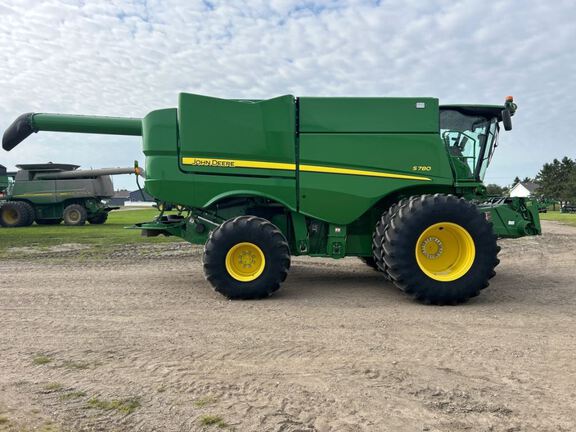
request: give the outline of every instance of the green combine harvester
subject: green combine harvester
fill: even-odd
[[[10,150],[36,131],[53,131],[142,136],[146,165],[145,190],[163,205],[173,205],[182,210],[180,215],[159,215],[155,220],[137,225],[145,236],[175,235],[195,244],[205,244],[203,260],[205,276],[217,291],[231,299],[253,299],[267,297],[278,289],[287,276],[292,255],[339,258],[353,255],[379,271],[407,294],[427,304],[457,304],[477,295],[488,285],[499,262],[497,238],[541,234],[538,209],[531,201],[517,198],[485,202],[486,190],[482,181],[495,150],[500,129],[511,130],[511,118],[517,107],[510,96],[503,105],[440,105],[436,98],[364,98],[283,96],[267,100],[226,100],[181,92],[178,107],[153,111],[142,119],[29,113],[21,116],[4,132],[3,149]]]
[[[51,225],[60,224],[63,220],[66,225],[75,226],[84,225],[87,221],[91,224],[102,224],[106,222],[109,212],[119,208],[108,205],[108,200],[114,196],[114,190],[111,175],[140,173],[139,168],[115,168],[88,170],[78,170],[79,166],[68,164],[44,163],[46,164],[18,164],[19,172],[8,172],[0,165],[0,226],[11,228],[29,226],[35,222],[40,225]]]
[[[0,203],[3,201],[6,195],[6,191],[10,184],[8,173],[5,166],[4,166],[0,164]]]

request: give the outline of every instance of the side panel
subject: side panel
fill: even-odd
[[[170,203],[194,206],[198,205],[195,199],[195,184],[192,178],[188,179],[186,174],[181,171],[178,160],[178,151],[177,108],[152,111],[143,120],[143,151],[146,157],[145,169],[146,173],[145,190],[156,199]]]
[[[39,204],[51,204],[59,200],[56,195],[56,180],[33,180],[31,181],[16,181],[13,186],[12,193],[12,197],[15,199],[24,199]]]
[[[295,162],[295,104],[293,96],[284,96],[264,101],[238,101],[221,99],[182,93],[180,97],[178,117],[179,124],[180,152],[182,170],[187,172],[245,176],[263,176],[295,178],[294,166]]]
[[[300,134],[300,208],[303,213],[332,223],[347,224],[353,222],[382,198],[400,189],[411,188],[432,192],[452,186],[452,174],[445,148],[437,134]],[[323,172],[316,172],[321,165]]]
[[[295,176],[293,168],[284,175],[280,170],[250,169],[231,167],[220,168],[211,166],[182,165],[178,150],[178,142],[177,109],[166,109],[152,112],[143,121],[144,152],[146,156],[146,174],[145,190],[158,200],[200,208],[205,207],[219,199],[229,196],[246,195],[263,196],[280,202],[292,209],[296,208]],[[217,155],[227,157],[223,150],[228,144],[213,141],[211,156]],[[250,158],[260,160],[261,154],[253,154]],[[274,175],[267,174],[270,170]],[[250,173],[255,171],[256,175]]]
[[[299,101],[300,111],[300,132],[329,133],[439,133],[439,123],[438,100],[434,98],[347,98],[317,97],[300,97]]]

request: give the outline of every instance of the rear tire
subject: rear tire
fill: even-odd
[[[88,219],[88,222],[91,224],[96,224],[94,225],[103,224],[107,221],[108,217],[108,213],[104,212],[106,213],[100,213],[95,216]]]
[[[87,213],[86,209],[82,206],[78,204],[72,204],[67,206],[64,210],[63,214],[63,218],[65,225],[72,226],[79,226],[84,225],[87,219]]]
[[[440,305],[461,303],[479,294],[482,289],[486,288],[497,264],[498,247],[491,225],[472,203],[454,196],[437,194],[414,197],[399,207],[398,211],[394,214],[385,230],[383,245],[383,259],[396,286],[423,303]]]
[[[398,210],[399,207],[408,201],[404,199],[399,202],[394,204],[385,212],[383,214],[381,218],[377,223],[372,238],[372,248],[373,254],[377,267],[384,275],[387,280],[392,281],[392,279],[388,273],[388,269],[383,257],[383,244],[385,241],[384,233],[392,217]]]
[[[34,207],[30,204],[27,202],[22,201],[21,203],[28,215],[27,219],[24,226],[29,226],[33,224],[36,216]]]
[[[28,203],[17,201],[11,201],[3,204],[0,208],[0,225],[7,228],[11,228],[28,226],[32,224],[34,220],[33,217],[33,209]]]
[[[290,252],[288,244],[283,234],[275,225],[264,219],[252,216],[241,216],[226,221],[212,232],[205,246],[203,258],[203,265],[206,278],[214,288],[218,292],[230,299],[258,299],[267,297],[280,288],[281,283],[286,279],[290,265]]]

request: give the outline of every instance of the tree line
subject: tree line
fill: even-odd
[[[536,177],[536,182],[539,186],[537,193],[538,197],[557,200],[561,202],[567,202],[576,203],[576,160],[565,157],[560,161],[556,158],[550,163],[545,164]]]
[[[526,177],[521,180],[518,176],[514,179],[510,187],[502,186],[495,184],[491,184],[487,185],[487,194],[492,195],[503,196],[508,194],[511,188],[520,182],[524,183],[529,182],[533,182],[537,184],[538,188],[535,193],[536,198],[565,202],[576,203],[576,159],[572,159],[566,156],[560,160],[556,159],[549,163],[545,163],[538,173],[535,178]]]

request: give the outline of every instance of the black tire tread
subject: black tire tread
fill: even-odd
[[[475,205],[464,199],[451,195],[436,194],[415,196],[401,204],[385,229],[382,247],[384,260],[388,273],[396,286],[422,303],[439,305],[458,304],[478,295],[481,290],[489,286],[488,280],[495,274],[494,269],[499,263],[497,256],[499,249],[491,225],[477,209]],[[414,249],[414,243],[409,238],[416,225],[429,223],[425,218],[436,217],[441,214],[443,218],[455,218],[466,221],[465,226],[475,242],[477,253],[473,267],[466,275],[454,282],[436,282],[420,271],[409,251]]]
[[[4,227],[9,228],[23,227],[31,225],[34,221],[33,214],[34,210],[31,205],[25,202],[21,201],[9,201],[4,203],[0,207],[0,225]],[[2,216],[3,212],[10,208],[15,209],[20,217],[15,224],[11,225],[5,222]]]
[[[23,201],[19,203],[21,203],[27,214],[27,218],[25,224],[22,226],[29,226],[33,224],[35,219],[35,209],[30,203]]]
[[[388,273],[388,269],[383,257],[383,243],[385,240],[384,233],[391,219],[397,211],[400,205],[408,201],[404,199],[396,203],[392,204],[382,215],[376,225],[372,238],[372,250],[375,262],[378,268],[384,275],[387,280],[392,281],[392,279]]]
[[[225,222],[213,231],[211,233],[205,245],[203,259],[203,265],[206,278],[217,292],[230,299],[258,299],[267,297],[278,290],[287,277],[290,266],[290,252],[288,243],[280,230],[268,220],[254,216],[239,216]],[[232,245],[245,240],[256,242],[263,242],[267,243],[265,248],[275,256],[266,255],[266,267],[263,274],[256,280],[249,282],[243,282],[237,281],[228,275],[224,262],[226,254]],[[262,244],[257,245],[263,248]]]

